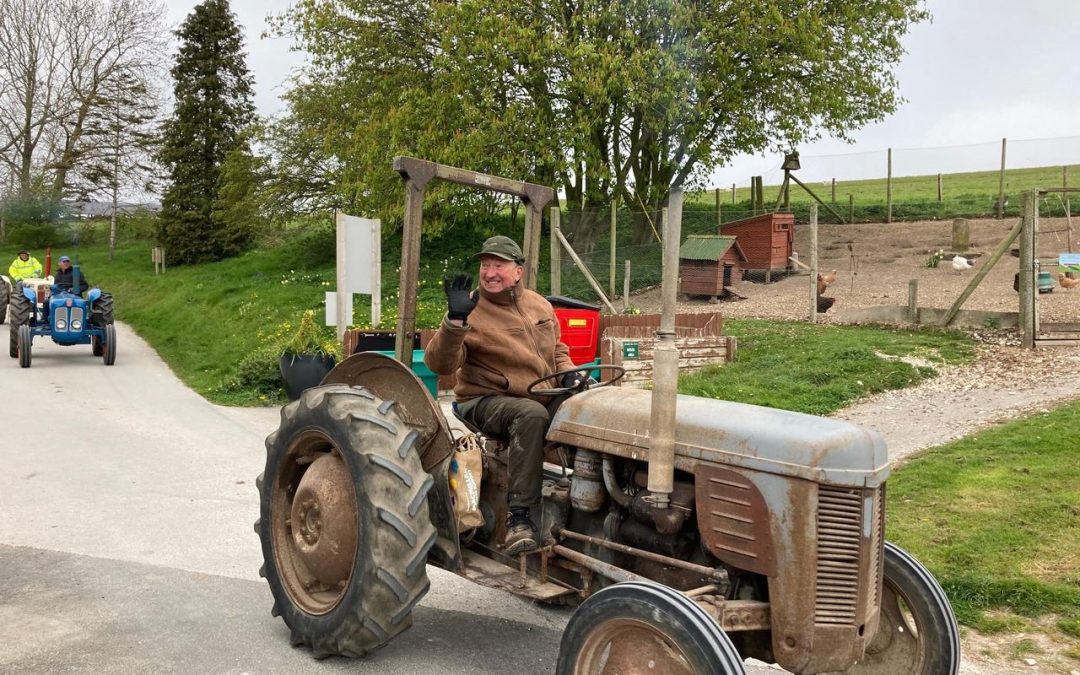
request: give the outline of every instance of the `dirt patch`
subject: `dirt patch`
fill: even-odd
[[[999,220],[969,220],[971,248],[962,254],[974,260],[972,268],[961,272],[952,268],[952,221],[924,221],[909,223],[844,225],[824,224],[819,226],[819,271],[836,270],[836,280],[823,295],[836,299],[833,309],[819,318],[831,322],[837,310],[908,304],[909,280],[918,280],[918,306],[948,309],[1016,223],[1016,219]],[[720,311],[728,318],[757,318],[804,319],[808,316],[810,275],[802,272],[774,279],[771,283],[737,282],[731,289],[743,299],[712,303],[706,298],[684,299],[678,311]],[[1080,288],[1064,289],[1057,284],[1057,254],[1068,251],[1067,220],[1046,218],[1040,220],[1039,259],[1055,279],[1053,292],[1039,294],[1040,319],[1045,322],[1080,322]],[[1014,276],[1019,269],[1019,259],[1006,253],[963,305],[963,309],[1008,312],[1019,310],[1019,297],[1013,289]],[[631,297],[631,304],[645,313],[660,311],[660,289],[653,289]],[[796,224],[795,249],[804,264],[810,261],[809,227]],[[927,267],[928,259],[939,250],[945,255],[936,268]],[[1080,248],[1080,221],[1073,227],[1076,248]]]

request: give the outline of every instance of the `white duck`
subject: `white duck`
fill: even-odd
[[[963,256],[957,255],[952,260],[952,266],[955,271],[962,272],[972,268],[972,264]]]

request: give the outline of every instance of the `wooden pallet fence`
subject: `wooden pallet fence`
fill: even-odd
[[[604,335],[601,340],[601,363],[622,366],[626,372],[620,384],[642,387],[653,381],[653,352],[657,339],[651,333],[647,336],[632,336],[628,337]],[[707,335],[706,336],[676,337],[676,343],[679,353],[679,371],[693,371],[710,364],[731,362],[734,358],[737,345],[735,336]]]

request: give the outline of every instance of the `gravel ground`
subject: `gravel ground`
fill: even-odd
[[[1080,398],[1080,347],[1021,348],[1018,332],[985,329],[971,331],[978,342],[977,357],[972,365],[942,369],[939,376],[917,387],[876,395],[834,415],[879,431],[886,437],[894,466],[918,452],[970,434],[978,430]],[[821,321],[834,322],[838,309],[907,304],[909,279],[918,279],[920,307],[949,308],[1017,221],[974,220],[970,221],[972,269],[960,273],[951,267],[951,221],[854,225],[820,225],[819,230],[819,269],[825,273],[835,269],[837,278],[824,295],[837,299],[833,310],[818,317]],[[1040,632],[989,636],[963,630],[964,664],[960,672],[969,675],[1003,675],[1007,673],[1057,673],[1080,675],[1080,664],[1064,652],[1080,649],[1080,641],[1056,642]],[[681,298],[678,312],[719,312],[726,318],[804,319],[807,315],[809,274],[796,274],[768,284],[742,281],[732,288],[739,297],[711,303],[704,299]],[[1019,258],[1005,254],[962,308],[1015,313],[1020,303],[1012,285]],[[1040,319],[1044,322],[1080,323],[1080,288],[1066,290],[1056,283],[1053,292],[1038,295]],[[1055,265],[1058,253],[1067,251],[1070,239],[1066,219],[1042,219],[1038,253],[1044,265]],[[645,313],[660,312],[659,288],[631,296],[631,304]],[[809,261],[809,235],[807,226],[796,230],[796,249],[803,261]],[[926,267],[927,259],[940,249],[946,256],[937,268]],[[1037,645],[1035,652],[1016,657],[1021,640]],[[1080,245],[1080,222],[1073,231]],[[1056,267],[1048,268],[1056,278]]]
[[[836,280],[824,294],[837,300],[833,309],[819,318],[830,322],[837,310],[907,304],[909,280],[918,279],[918,304],[923,307],[949,308],[1015,224],[1016,220],[969,220],[971,248],[963,254],[975,260],[972,269],[960,273],[952,268],[951,221],[925,221],[910,223],[841,225],[824,224],[819,226],[819,272],[836,271]],[[688,312],[720,311],[727,318],[752,318],[802,319],[807,317],[810,277],[804,272],[768,284],[741,281],[731,288],[741,299],[726,299],[712,304],[706,299],[684,299],[678,310]],[[1019,310],[1019,299],[1012,287],[1014,275],[1019,269],[1018,258],[1006,253],[964,304],[963,309],[1014,312]],[[1039,295],[1040,315],[1044,322],[1080,322],[1080,287],[1066,290],[1055,283],[1054,291]],[[1038,255],[1046,270],[1057,276],[1056,262],[1058,254],[1069,250],[1066,219],[1042,219]],[[660,312],[660,292],[655,288],[631,297],[631,304],[645,313]],[[796,227],[795,248],[801,261],[810,263],[809,227]],[[925,266],[931,255],[940,250],[947,256],[934,268]],[[1073,227],[1080,249],[1080,222]],[[1018,249],[1018,242],[1013,242],[1010,249]]]

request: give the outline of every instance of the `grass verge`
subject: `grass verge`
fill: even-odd
[[[1073,658],[1080,659],[1080,464],[1077,460],[1077,440],[1080,436],[1080,401],[1049,412],[1036,414],[934,449],[899,468],[890,478],[887,510],[889,538],[918,556],[934,573],[946,591],[961,622],[985,633],[1034,629],[1036,619],[1053,615],[1056,632],[1050,638],[1069,644]]]

